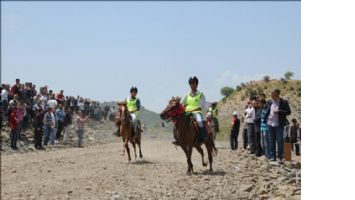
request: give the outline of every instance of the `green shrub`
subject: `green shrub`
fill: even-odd
[[[292,76],[293,78],[294,74],[294,73],[290,71],[289,71],[285,73],[284,76],[286,80],[290,80]]]
[[[220,91],[223,96],[227,97],[231,94],[233,93],[234,89],[230,87],[223,87],[223,89],[222,87]]]
[[[269,82],[270,80],[270,76],[266,75],[263,77],[263,79],[265,82]]]

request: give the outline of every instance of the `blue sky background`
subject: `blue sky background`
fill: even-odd
[[[200,80],[200,90],[205,93],[207,101],[216,101],[221,98],[220,89],[224,86],[235,86],[242,82],[261,78],[265,75],[269,75],[273,78],[280,78],[287,71],[294,71],[296,79],[300,79],[301,45],[301,17],[300,2],[95,2],[77,2],[2,2],[1,23],[1,46],[2,50],[1,61],[1,82],[13,84],[16,77],[24,81],[31,81],[38,85],[48,85],[54,90],[64,89],[66,95],[79,95],[102,101],[121,100],[128,96],[130,87],[134,85],[138,87],[142,105],[158,113],[163,109],[171,96],[184,95],[189,89],[187,82],[189,76],[196,75]]]

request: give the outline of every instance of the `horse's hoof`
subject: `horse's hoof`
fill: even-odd
[[[188,171],[187,170],[186,175],[191,176],[192,174],[192,172]]]
[[[203,163],[203,166],[206,167],[207,165],[207,163]]]
[[[210,169],[211,174],[213,171],[213,169]]]
[[[142,154],[141,153],[140,158],[143,158]]]

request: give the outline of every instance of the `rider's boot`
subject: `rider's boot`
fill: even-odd
[[[198,142],[201,144],[205,142],[207,137],[207,130],[205,126],[201,127],[199,127],[199,138]]]

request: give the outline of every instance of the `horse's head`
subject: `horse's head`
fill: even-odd
[[[182,105],[180,104],[181,98],[179,97],[172,97],[172,98],[169,102],[166,108],[161,112],[160,116],[162,120],[169,120],[175,117],[178,113],[179,107]]]
[[[118,102],[118,107],[117,120],[123,123],[128,122],[129,122],[129,113],[127,107],[127,103],[124,101],[120,102]]]

